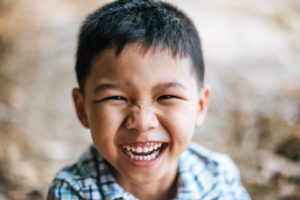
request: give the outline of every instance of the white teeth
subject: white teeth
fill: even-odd
[[[158,144],[156,144],[151,146],[139,147],[135,147],[127,145],[122,146],[128,151],[134,152],[137,153],[145,153],[152,152],[150,151],[156,150],[162,146],[162,143]]]
[[[139,146],[135,147],[128,145],[124,145],[123,147],[125,150],[126,155],[131,159],[134,160],[142,161],[153,160],[157,158],[159,156],[160,152],[159,148],[162,147],[162,143],[158,144],[157,144],[150,146],[143,146],[145,147]],[[141,153],[145,154],[149,154],[147,155],[141,155]]]
[[[130,147],[130,151],[135,152],[136,152],[136,148],[134,147]]]
[[[137,153],[140,153],[144,150],[140,147],[138,147],[136,150]]]
[[[157,152],[158,153],[154,153],[150,155],[144,156],[138,156],[130,155],[129,157],[134,160],[138,160],[142,161],[149,160],[153,160],[157,157],[159,153]]]
[[[144,152],[142,153],[148,153],[149,151],[148,147],[143,147],[142,151]]]
[[[127,151],[126,153],[129,158],[133,160],[145,161],[149,160],[153,160],[157,158],[159,156],[160,152],[160,151],[157,150],[155,151],[149,155],[134,155],[131,151]]]

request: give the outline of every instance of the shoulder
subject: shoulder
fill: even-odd
[[[49,189],[48,194],[48,199],[80,199],[84,198],[93,199],[101,199],[101,195],[100,195],[97,183],[98,177],[97,162],[96,158],[94,154],[96,153],[94,148],[90,147],[88,151],[85,152],[79,160],[75,163],[62,169],[62,170],[57,173]]]
[[[186,151],[182,155],[180,160],[181,164],[180,166],[183,173],[186,177],[190,177],[192,180],[185,180],[190,182],[189,186],[190,185],[194,184],[194,191],[198,191],[200,193],[197,195],[203,195],[203,199],[224,199],[223,197],[230,199],[250,199],[246,191],[242,185],[240,181],[240,176],[238,167],[236,165],[228,155],[212,151],[209,150],[199,145],[192,143]]]
[[[191,162],[195,164],[197,163],[198,168],[202,168],[202,170],[206,170],[210,171],[215,174],[221,174],[226,173],[226,174],[230,173],[239,174],[238,168],[229,156],[225,154],[209,150],[195,143],[192,143],[188,148],[184,156],[186,160]]]

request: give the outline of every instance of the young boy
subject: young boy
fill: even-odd
[[[238,200],[249,199],[248,194],[240,183],[238,169],[227,156],[209,151],[191,142],[195,127],[200,126],[204,118],[210,91],[203,83],[204,73],[204,66],[199,37],[195,27],[187,16],[169,4],[156,0],[120,0],[108,4],[90,15],[83,24],[80,34],[77,54],[76,71],[79,88],[73,89],[73,98],[78,117],[84,127],[89,128],[94,144],[82,157],[79,161],[59,172],[51,185],[48,195],[48,199],[139,199],[143,200],[190,199],[208,200],[215,199]]]

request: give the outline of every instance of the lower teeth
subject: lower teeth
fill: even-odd
[[[137,160],[152,160],[156,159],[159,154],[159,151],[156,151],[149,155],[144,156],[142,155],[134,155],[129,151],[127,151],[127,154],[130,159]]]

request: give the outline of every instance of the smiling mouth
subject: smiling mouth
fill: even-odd
[[[155,142],[149,142],[151,143],[133,144],[128,144],[120,145],[121,149],[128,158],[135,161],[149,161],[157,159],[163,152],[166,148],[167,147],[167,143]]]

